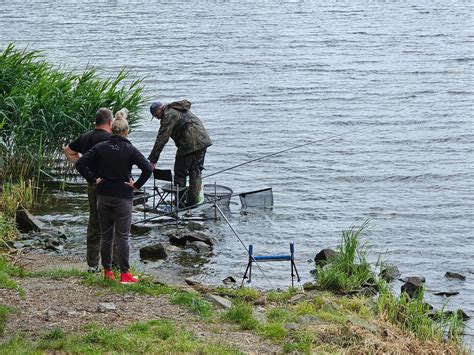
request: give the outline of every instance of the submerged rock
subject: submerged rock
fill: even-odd
[[[443,296],[448,297],[454,296],[459,294],[459,292],[455,291],[442,291],[438,292],[434,292],[433,295],[439,296]]]
[[[203,242],[210,246],[216,245],[216,241],[214,237],[205,233],[196,231],[190,231],[183,229],[176,229],[167,232],[166,235],[168,235],[171,244],[184,247],[187,243],[191,243],[196,241]]]
[[[317,253],[314,259],[315,262],[317,266],[321,267],[331,262],[338,254],[337,252],[331,249],[327,248],[326,248]]]
[[[156,260],[165,259],[169,256],[168,255],[165,248],[161,243],[157,243],[157,244],[146,246],[140,249],[140,258],[143,259]]]
[[[186,244],[186,248],[192,249],[193,250],[197,253],[202,254],[206,254],[210,252],[211,251],[211,247],[207,244],[205,242],[199,241],[195,241]]]
[[[451,272],[449,271],[443,276],[446,278],[453,278],[464,281],[466,280],[466,278],[465,276],[455,272]]]
[[[197,222],[191,221],[187,223],[185,227],[190,231],[201,231],[207,228],[202,224]]]

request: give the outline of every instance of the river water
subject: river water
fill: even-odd
[[[143,78],[147,96],[166,102],[187,97],[193,104],[193,112],[202,119],[214,142],[206,157],[206,174],[261,156],[313,140],[322,141],[214,176],[206,181],[231,187],[236,193],[272,186],[275,202],[273,210],[242,213],[238,199],[232,201],[229,220],[246,244],[253,243],[256,253],[287,253],[289,242],[295,242],[297,265],[304,281],[308,281],[313,264],[308,262],[321,248],[337,246],[342,231],[369,219],[371,227],[364,238],[374,261],[379,257],[398,266],[404,276],[424,275],[429,291],[455,290],[461,293],[448,301],[447,309],[463,308],[469,315],[474,316],[474,215],[473,72],[474,55],[473,6],[471,1],[428,2],[406,1],[320,2],[286,1],[34,1],[0,1],[0,46],[13,42],[20,48],[41,49],[53,64],[80,71],[89,63],[99,67],[104,76],[116,74],[122,67],[130,68],[133,77]],[[228,275],[241,278],[246,264],[246,252],[222,220],[210,226],[220,241],[210,258],[174,257],[165,262],[142,264],[137,257],[138,246],[167,239],[158,228],[132,239],[133,256],[137,266],[158,274],[175,266],[184,274],[199,274],[204,281],[217,283]],[[81,191],[52,192],[62,205],[45,209],[40,218],[82,233],[85,227],[85,194]],[[143,125],[132,133],[131,140],[146,155],[150,151],[160,123],[150,122],[148,108],[143,107]],[[261,265],[274,287],[287,287],[290,281],[288,264],[269,263]],[[170,142],[158,164],[165,169],[173,166],[174,146]],[[468,277],[464,283],[444,279],[445,271],[456,271]],[[262,275],[254,269],[254,286],[269,287]],[[439,307],[445,300],[428,294],[429,300]]]

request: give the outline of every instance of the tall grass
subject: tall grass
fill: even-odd
[[[319,288],[336,292],[346,293],[354,290],[369,282],[374,282],[376,278],[369,264],[366,259],[366,252],[364,246],[360,244],[360,239],[368,225],[367,220],[363,225],[357,228],[353,226],[348,230],[343,230],[341,242],[338,248],[338,254],[325,268],[317,268],[316,273],[316,281]]]
[[[10,43],[0,56],[0,160],[3,165],[0,175],[1,180],[16,178],[20,176],[27,178],[49,173],[56,159],[60,156],[63,146],[82,133],[93,128],[95,112],[101,107],[108,107],[115,112],[123,107],[129,108],[129,123],[131,128],[136,127],[139,120],[138,109],[145,99],[140,80],[128,80],[129,72],[123,69],[115,77],[102,80],[96,68],[88,67],[81,73],[55,68],[47,62],[39,51],[18,50]]]
[[[419,339],[424,341],[428,340],[443,341],[446,334],[455,343],[461,344],[464,324],[461,318],[458,314],[449,315],[447,316],[443,314],[443,309],[439,311],[434,315],[430,315],[430,305],[423,301],[424,291],[418,292],[411,299],[406,293],[402,292],[399,297],[395,296],[387,284],[381,283],[379,290],[379,296],[374,306],[377,313],[403,330],[411,332]]]

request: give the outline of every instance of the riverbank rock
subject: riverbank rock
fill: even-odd
[[[187,243],[185,248],[194,250],[196,253],[201,254],[206,254],[210,252],[211,251],[211,247],[207,244],[201,241],[193,241],[195,242]]]
[[[327,248],[326,249],[322,249],[319,253],[317,253],[314,259],[315,262],[317,266],[322,267],[327,264],[331,262],[338,254],[337,252],[331,249]]]
[[[229,299],[213,294],[207,294],[205,297],[205,299],[209,301],[215,305],[224,309],[229,309],[232,307],[232,303]]]
[[[455,272],[451,272],[449,271],[443,276],[446,278],[453,278],[463,281],[467,280],[465,279],[467,278],[463,275]]]
[[[235,278],[231,276],[229,276],[222,280],[222,281],[225,285],[229,285],[237,283],[236,282]]]
[[[449,297],[454,296],[459,294],[459,292],[455,291],[441,291],[437,292],[435,292],[432,294],[436,296],[440,296]]]
[[[423,288],[423,284],[425,281],[424,277],[420,277],[415,276],[411,277],[408,277],[405,282],[401,287],[401,292],[403,292],[407,293],[410,298],[412,298]]]
[[[165,259],[169,256],[168,255],[165,248],[161,243],[157,243],[157,244],[146,246],[140,249],[140,259],[155,260]]]
[[[16,221],[18,228],[21,233],[27,233],[33,231],[39,232],[45,229],[45,224],[37,219],[37,218],[24,208],[19,208],[16,212]]]
[[[388,282],[391,282],[398,278],[401,274],[397,266],[387,264],[382,267],[382,268],[379,275],[382,279]]]
[[[59,231],[55,231],[51,231],[45,232],[36,233],[38,232],[31,232],[27,234],[23,234],[21,239],[17,245],[17,246],[21,246],[21,249],[33,250],[34,249],[52,250],[53,251],[58,252],[62,251],[67,238],[65,234]]]
[[[187,229],[190,231],[201,231],[206,229],[206,227],[201,223],[196,222],[192,221],[191,221],[187,223],[185,227]]]
[[[170,243],[173,245],[184,247],[189,243],[196,242],[202,242],[210,246],[216,245],[216,241],[214,237],[205,233],[196,231],[191,231],[184,229],[175,229],[169,231],[165,233],[169,238]]]

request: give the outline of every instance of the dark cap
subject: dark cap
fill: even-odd
[[[158,110],[162,105],[162,103],[157,101],[158,102],[153,102],[150,106],[150,111],[153,117],[155,117],[154,115],[157,109]]]

